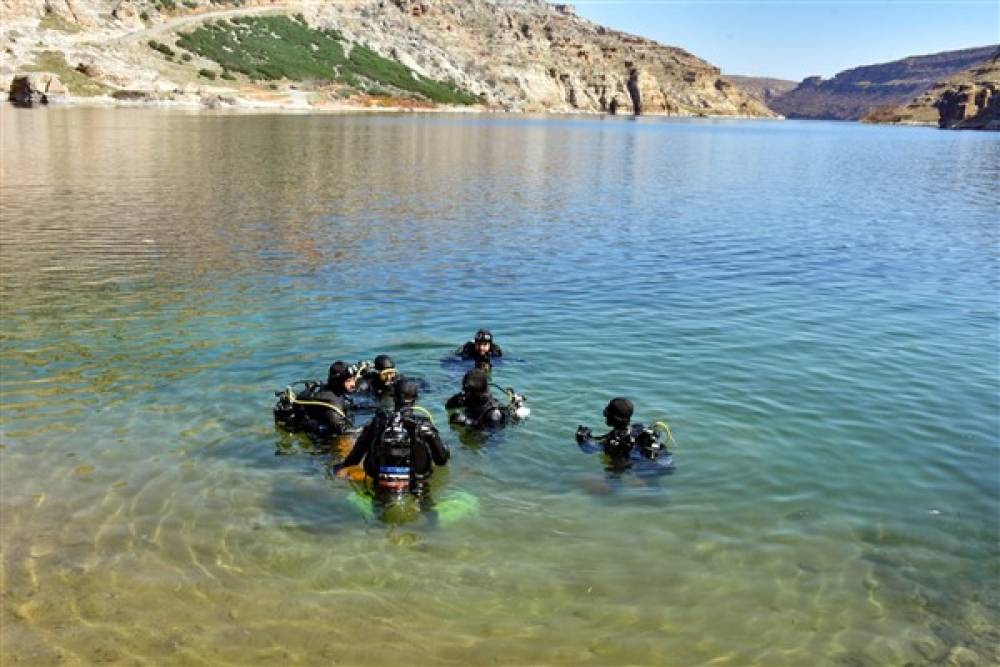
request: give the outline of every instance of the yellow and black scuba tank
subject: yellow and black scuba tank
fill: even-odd
[[[402,413],[397,411],[388,414],[375,451],[378,465],[376,484],[379,488],[400,493],[409,490],[412,478],[412,458],[413,438]]]
[[[309,418],[303,406],[300,402],[309,400],[321,386],[320,382],[313,380],[302,380],[287,386],[284,390],[275,392],[277,399],[273,412],[276,425],[292,431],[302,430],[308,426]],[[293,388],[301,385],[301,389],[297,392]]]

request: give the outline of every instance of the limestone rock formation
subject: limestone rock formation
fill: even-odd
[[[774,99],[769,106],[789,118],[859,120],[878,107],[894,107],[908,102],[937,83],[990,58],[997,45],[921,56],[915,56],[892,62],[855,68],[838,73],[833,79],[825,80],[820,77],[810,77],[802,81],[797,88]]]
[[[630,72],[637,70],[637,85],[644,113],[773,116],[765,106],[723,79],[719,69],[681,49],[599,26],[577,16],[570,5],[554,5],[541,0],[394,0],[390,4],[371,0],[347,0],[317,6],[305,12],[311,21],[338,28],[384,55],[410,59],[435,78],[452,80],[501,108],[526,111],[605,112],[616,96],[632,110],[632,98],[627,90]]]
[[[798,87],[798,82],[775,78],[738,75],[726,75],[725,78],[735,84],[755,99],[770,107],[771,102],[778,97]]]
[[[58,15],[67,21],[85,28],[96,28],[98,24],[98,8],[97,3],[80,0],[45,0],[44,5],[45,12]]]
[[[57,75],[47,72],[36,72],[14,77],[10,85],[9,98],[14,104],[21,106],[33,106],[39,104],[46,104],[59,98],[68,96],[68,91]]]
[[[123,0],[111,11],[111,16],[116,19],[123,25],[135,29],[141,29],[144,24],[141,18],[141,10],[130,0]]]
[[[166,58],[147,46],[150,40],[172,44],[178,31],[191,31],[200,23],[225,15],[284,12],[304,15],[311,26],[333,29],[350,41],[368,46],[380,55],[397,60],[421,76],[450,83],[481,97],[488,108],[518,111],[607,112],[615,99],[618,113],[631,113],[634,105],[628,84],[631,76],[644,114],[774,116],[765,106],[722,77],[719,69],[681,49],[599,26],[579,17],[570,5],[551,4],[543,0],[248,0],[237,4],[203,0],[167,5],[149,0],[3,0],[5,24],[0,25],[0,47],[6,51],[0,74],[13,76],[31,68],[50,69],[41,64],[40,54],[60,52],[68,63],[85,62],[99,72],[102,83],[115,89],[160,91],[177,89],[198,81],[198,70],[210,63]],[[61,17],[58,27],[41,26],[42,15]],[[241,81],[241,95],[253,91],[253,82]]]
[[[937,124],[940,128],[1000,130],[1000,49],[990,60],[967,70],[939,83],[904,106],[879,109],[866,116],[865,121],[899,124]]]

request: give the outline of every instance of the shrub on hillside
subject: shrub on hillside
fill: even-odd
[[[353,45],[348,56],[343,46],[344,38],[336,29],[321,30],[310,28],[300,14],[295,16],[238,17],[206,24],[180,37],[177,45],[218,63],[224,70],[241,73],[255,80],[287,80],[339,81],[356,88],[366,84],[379,86],[387,94],[408,93],[437,102],[465,104],[477,103],[479,99],[454,85],[420,77],[399,62],[380,56],[363,45]]]

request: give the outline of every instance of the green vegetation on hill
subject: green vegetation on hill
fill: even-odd
[[[176,45],[218,63],[226,70],[242,73],[254,80],[311,80],[347,83],[351,86],[375,90],[380,84],[439,103],[475,104],[479,99],[451,84],[425,79],[396,61],[384,58],[364,46],[346,44],[344,37],[334,30],[318,30],[309,27],[301,16],[237,17],[205,25],[180,37]]]

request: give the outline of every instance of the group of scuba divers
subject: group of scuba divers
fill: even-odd
[[[373,496],[382,500],[411,495],[423,498],[435,466],[446,466],[451,454],[427,410],[416,404],[421,392],[427,388],[423,380],[402,376],[390,356],[381,354],[372,360],[351,364],[338,360],[329,367],[327,382],[304,380],[275,393],[278,399],[273,411],[276,424],[289,432],[303,432],[321,442],[358,432],[354,417],[365,413],[374,415],[361,429],[347,455],[330,469],[334,475],[361,464],[365,483]],[[481,328],[472,339],[458,348],[446,361],[473,362],[463,377],[461,390],[445,402],[452,426],[479,431],[494,431],[526,419],[530,414],[524,397],[510,388],[495,386],[506,394],[506,405],[490,392],[492,366],[503,358],[503,352],[490,331]],[[634,407],[629,399],[617,396],[608,403],[603,414],[610,431],[595,437],[590,428],[578,426],[575,441],[585,453],[603,452],[610,471],[633,469],[664,475],[673,471],[672,455],[667,446],[674,441],[665,421],[648,426],[631,423]]]

